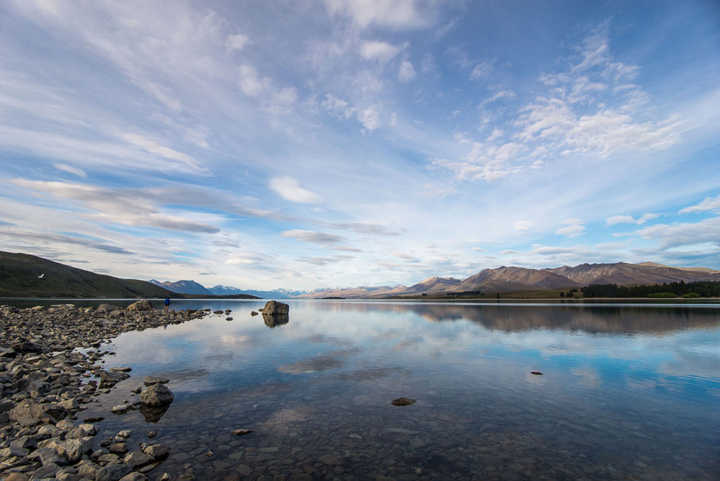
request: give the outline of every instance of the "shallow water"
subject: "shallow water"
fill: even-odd
[[[232,309],[233,322],[219,315],[188,323],[121,335],[106,347],[117,354],[106,358],[108,366],[132,366],[132,376],[86,413],[104,413],[114,404],[135,398],[130,392],[147,375],[167,376],[176,400],[157,422],[147,422],[141,412],[106,416],[99,439],[128,427],[134,431],[130,444],[146,441],[145,432],[157,430],[157,440],[171,446],[172,456],[154,471],[181,474],[190,464],[198,479],[235,479],[239,474],[254,479],[454,479],[561,480],[566,479],[715,480],[720,478],[720,310],[719,306],[526,305],[410,303],[328,301],[290,301],[290,323],[270,328],[249,313],[263,304],[258,301],[180,301],[175,307]],[[390,400],[402,396],[418,400],[411,406],[395,407]],[[240,437],[230,435],[233,428],[252,428],[253,434]]]

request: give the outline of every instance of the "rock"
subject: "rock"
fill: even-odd
[[[111,372],[131,372],[133,368],[129,367],[115,367],[110,369]]]
[[[400,398],[395,399],[392,401],[392,405],[397,406],[408,406],[413,404],[417,401],[416,400],[409,398],[404,397],[400,397]]]
[[[145,445],[141,447],[144,453],[156,460],[161,459],[169,455],[169,448],[162,444],[154,444],[150,445]]]
[[[5,481],[26,481],[30,479],[23,473],[14,472],[15,473],[11,473],[5,478]]]
[[[287,304],[272,300],[267,302],[262,310],[263,314],[275,315],[279,314],[280,315],[289,315],[289,305]]]
[[[148,432],[147,433],[147,437],[151,439],[157,436],[157,432],[155,431],[150,431]]]
[[[14,352],[26,354],[31,353],[41,353],[42,349],[38,345],[28,341],[23,341],[16,343],[11,346]]]
[[[129,438],[131,436],[132,432],[131,430],[122,430],[117,433],[116,437],[120,438],[125,439]]]
[[[28,400],[24,400],[9,411],[9,419],[17,422],[25,426],[29,426],[43,422],[56,423],[67,416],[67,411],[60,406],[49,404],[40,404]]]
[[[125,454],[128,450],[125,442],[118,442],[110,445],[108,449],[111,453],[118,454]]]
[[[88,437],[89,438],[77,439],[70,439],[65,441],[58,449],[58,454],[66,459],[70,464],[74,464],[82,458],[82,455],[91,450],[91,442],[92,438]]]
[[[534,375],[543,375],[543,373],[539,371],[531,371],[531,374]]]
[[[217,310],[213,311],[213,314],[222,314],[225,312],[222,310]]]
[[[146,454],[141,451],[133,451],[124,458],[123,462],[131,467],[131,469],[135,470],[140,467],[144,466],[153,462],[154,458]]]
[[[169,379],[161,377],[153,376],[146,376],[143,381],[144,385],[147,386],[151,386],[157,384],[165,384],[169,383]]]
[[[67,437],[72,439],[73,438],[80,438],[92,436],[96,435],[96,430],[94,424],[81,424],[74,428],[68,433]]]
[[[125,476],[130,473],[131,470],[129,466],[121,463],[111,463],[98,470],[95,477],[95,481],[118,481]]]
[[[319,457],[318,460],[325,464],[330,465],[336,465],[340,464],[340,460],[337,456],[327,454],[329,455],[324,455]]]
[[[144,474],[136,472],[127,475],[121,478],[119,481],[145,481],[148,479]]]
[[[106,313],[115,310],[115,307],[109,304],[100,304],[96,309],[97,314],[98,313]]]
[[[111,412],[115,414],[124,414],[130,409],[130,405],[126,403],[127,404],[118,405],[114,406],[111,408]]]
[[[244,429],[240,428],[241,429],[236,429],[232,431],[232,434],[237,436],[241,436],[249,434],[253,432],[253,431],[248,429]]]
[[[167,405],[173,402],[174,396],[170,389],[163,384],[153,384],[142,391],[140,395],[140,399],[143,404],[150,407],[163,406]]]
[[[257,316],[259,313],[258,312],[253,310],[252,312],[251,310],[251,316]]]
[[[226,320],[227,321],[231,321],[234,319],[231,317],[226,317],[225,321]]]
[[[152,311],[153,309],[151,302],[148,300],[141,300],[132,304],[127,307],[127,310],[132,312],[135,311]]]

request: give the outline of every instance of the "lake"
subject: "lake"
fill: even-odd
[[[105,347],[116,354],[107,358],[106,367],[131,366],[133,375],[87,411],[104,414],[99,440],[129,426],[133,431],[132,442],[146,441],[145,432],[158,431],[157,441],[171,445],[171,457],[153,472],[193,473],[197,479],[294,479],[393,480],[429,479],[526,480],[720,480],[720,309],[718,305],[467,304],[356,301],[290,301],[289,323],[272,327],[249,311],[262,307],[262,301],[175,301],[173,308],[232,309],[230,322],[223,313],[180,325],[123,334]],[[135,398],[131,393],[145,375],[168,376],[175,400],[166,412],[147,420],[139,410],[120,416],[106,414],[111,405]],[[415,398],[415,404],[400,407],[390,404],[397,397]],[[251,429],[252,434],[237,437],[230,433],[235,428]]]

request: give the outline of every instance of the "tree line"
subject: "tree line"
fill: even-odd
[[[651,285],[625,286],[620,286],[616,284],[594,284],[581,288],[583,297],[653,297],[658,298],[669,297],[720,297],[720,282],[716,281],[702,281],[685,283],[684,281]]]

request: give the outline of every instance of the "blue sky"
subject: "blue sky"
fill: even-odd
[[[643,261],[720,268],[720,6],[715,1],[495,2],[400,0],[348,0],[256,2],[132,2],[16,0],[0,4],[0,249],[32,253],[87,269],[133,278],[194,279],[206,285],[225,284],[246,288],[302,288],[413,283],[431,275],[464,277],[487,267],[506,265],[543,267],[586,262]]]

